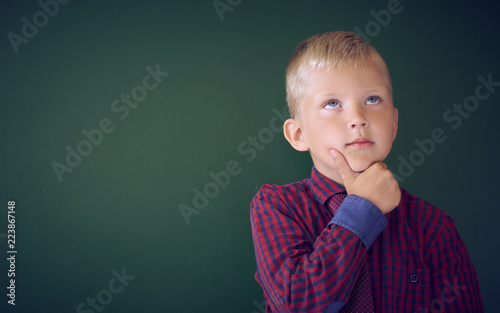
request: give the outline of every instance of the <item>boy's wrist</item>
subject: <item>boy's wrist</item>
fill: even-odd
[[[387,225],[387,219],[380,209],[370,201],[364,198],[354,195],[348,195],[345,199],[330,222],[329,224],[335,224],[350,230],[358,236],[365,245],[367,249],[372,245],[378,235],[384,230]]]

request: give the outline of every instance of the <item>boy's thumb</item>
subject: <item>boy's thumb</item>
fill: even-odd
[[[356,173],[352,170],[342,154],[338,151],[334,149],[331,149],[330,151],[332,158],[333,156],[335,166],[341,177],[345,186],[350,184],[354,179]]]

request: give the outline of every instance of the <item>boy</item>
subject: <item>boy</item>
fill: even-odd
[[[291,117],[284,124],[284,134],[288,142],[298,151],[309,151],[314,164],[311,178],[283,186],[265,184],[254,198],[251,205],[251,220],[257,267],[255,278],[263,288],[268,312],[484,312],[476,273],[465,246],[450,216],[432,205],[411,195],[400,187],[383,161],[389,153],[398,128],[398,112],[392,102],[392,89],[388,69],[378,52],[353,32],[333,32],[313,36],[300,44],[290,60],[286,74],[287,100]]]

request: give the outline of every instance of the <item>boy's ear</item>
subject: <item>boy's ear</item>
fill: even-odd
[[[393,126],[393,140],[395,140],[397,134],[398,126],[398,110],[395,108],[393,108]]]
[[[309,149],[308,145],[303,135],[303,131],[299,122],[295,119],[287,119],[284,124],[283,129],[285,138],[291,145],[295,150],[300,151],[308,151]]]

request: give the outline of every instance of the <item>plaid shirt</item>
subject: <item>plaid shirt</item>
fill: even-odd
[[[255,278],[262,287],[267,305],[266,312],[338,312],[347,301],[360,267],[363,256],[367,255],[375,312],[484,312],[476,273],[466,248],[450,216],[434,206],[402,190],[402,198],[398,207],[385,215],[368,200],[352,195],[346,197],[334,217],[326,203],[333,194],[345,192],[344,188],[321,174],[313,166],[311,178],[283,186],[265,184],[254,198],[251,205],[251,221],[257,268]]]

